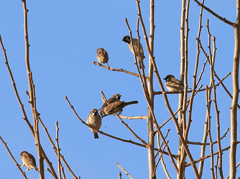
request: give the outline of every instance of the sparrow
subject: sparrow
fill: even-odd
[[[183,90],[184,86],[184,84],[180,81],[176,79],[173,75],[170,74],[168,75],[163,79],[167,81],[165,83],[167,89],[172,92],[178,92]]]
[[[121,112],[123,109],[125,107],[132,104],[136,104],[139,102],[137,101],[133,101],[127,102],[121,101],[117,101],[112,103],[111,103],[106,106],[102,108],[101,107],[100,113],[102,117],[113,114],[119,112]]]
[[[122,40],[123,41],[128,44],[128,46],[131,52],[134,54],[133,47],[134,47],[136,57],[138,60],[139,65],[140,69],[145,68],[145,67],[143,63],[143,59],[145,58],[143,49],[141,43],[138,44],[138,39],[132,38],[133,42],[132,41],[133,46],[132,48],[130,36],[124,36]]]
[[[27,168],[26,172],[31,169],[36,169],[34,170],[38,171],[38,168],[36,166],[36,162],[34,156],[29,153],[26,151],[22,151],[20,155],[21,157],[21,159],[23,163],[23,165],[21,165],[22,167],[26,166],[28,169]]]
[[[92,109],[90,112],[90,113],[87,118],[87,124],[93,128],[89,128],[94,134],[94,138],[97,139],[99,138],[98,134],[98,130],[100,129],[102,123],[102,119],[100,115],[99,114],[97,109]]]
[[[111,103],[118,101],[120,101],[121,95],[119,94],[115,94],[110,98],[103,104],[102,108],[106,106]]]
[[[110,67],[108,63],[109,59],[107,51],[106,51],[102,48],[98,48],[97,51],[97,59],[99,62],[100,63],[107,63],[108,67],[109,69]]]

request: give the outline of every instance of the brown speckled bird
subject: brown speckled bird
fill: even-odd
[[[124,36],[122,40],[123,41],[128,44],[128,46],[132,53],[134,54],[133,47],[134,47],[136,58],[138,59],[139,67],[140,69],[145,68],[144,64],[143,63],[143,59],[145,58],[143,49],[141,44],[140,42],[138,46],[138,39],[132,38],[133,42],[132,41],[133,46],[132,48],[130,36]]]
[[[94,138],[97,139],[99,138],[97,130],[98,131],[100,128],[102,123],[102,119],[100,115],[99,114],[97,109],[92,109],[90,113],[87,118],[87,124],[91,126],[93,128],[89,128],[94,134]]]
[[[104,107],[111,103],[118,101],[120,101],[121,95],[119,94],[115,94],[105,102],[102,107]]]
[[[113,114],[119,112],[121,112],[123,109],[125,107],[132,104],[136,104],[139,102],[137,101],[133,101],[127,102],[121,101],[117,101],[115,102],[114,102],[110,104],[105,107],[101,108],[100,113],[102,117]]]
[[[108,67],[109,69],[110,67],[108,63],[109,59],[107,51],[106,51],[102,48],[98,48],[97,51],[97,59],[99,62],[100,63],[107,63]]]
[[[168,75],[163,79],[167,81],[165,83],[167,89],[172,92],[178,92],[183,90],[184,86],[184,84],[180,81],[176,79],[173,75],[170,74]]]
[[[36,166],[36,162],[34,156],[29,153],[26,151],[22,151],[20,155],[21,157],[21,159],[23,163],[22,167],[26,166],[28,169],[27,168],[26,172],[31,169],[36,169],[34,170],[38,171],[38,168]]]

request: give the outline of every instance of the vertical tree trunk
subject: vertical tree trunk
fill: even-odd
[[[240,1],[238,0],[236,1],[237,7],[237,17],[235,29],[235,47],[234,51],[233,68],[232,74],[233,88],[233,95],[231,109],[231,129],[230,148],[229,160],[230,168],[230,179],[235,179],[236,177],[236,163],[237,137],[237,107],[239,95],[239,65],[240,41],[240,25],[239,21],[240,15],[240,9],[239,11],[240,5]]]
[[[149,172],[149,179],[156,179],[156,176],[154,172],[155,165],[154,150],[154,136],[153,123],[153,119],[151,114],[149,110],[148,111],[148,116],[147,120],[148,128],[148,143],[149,145],[148,150],[148,154]],[[154,23],[154,0],[150,0],[150,29],[149,44],[151,53],[153,54],[154,41],[153,36],[154,38],[154,28],[155,30]],[[153,81],[153,66],[150,59],[151,58],[149,54],[149,77],[148,86],[149,96],[151,103],[152,109],[154,109],[154,100]]]

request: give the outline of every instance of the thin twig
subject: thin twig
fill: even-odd
[[[39,117],[39,121],[45,131],[46,134],[49,140],[52,145],[56,155],[58,156],[57,148],[56,147],[49,133],[48,132],[47,127],[45,127],[45,126],[40,118]],[[73,172],[72,169],[71,169],[66,161],[63,156],[63,155],[60,154],[60,156],[62,160],[66,166],[68,170],[74,178],[78,178],[77,177]],[[61,166],[62,168],[62,165],[60,162]]]
[[[58,166],[58,171],[59,179],[63,178],[61,176],[61,164],[60,155],[60,151],[61,149],[59,147],[59,132],[58,121],[56,121],[56,136],[55,141],[56,139],[57,152]]]
[[[63,179],[66,179],[64,168],[61,164],[61,170],[63,175]]]
[[[214,161],[213,146],[211,132],[211,120],[210,113],[211,105],[210,94],[211,94],[208,88],[208,86],[206,86],[206,94],[207,110],[207,128],[208,126],[207,130],[209,138],[210,145],[211,161],[211,167],[210,169],[212,174],[212,178],[214,178],[215,174],[214,173]]]
[[[194,0],[198,5],[202,7],[206,10],[213,15],[227,24],[233,27],[235,27],[235,23],[234,23],[230,21],[225,18],[222,17],[213,11],[209,8],[204,5],[198,1],[196,0]]]
[[[102,64],[95,61],[93,61],[93,65],[94,64],[107,69],[113,71],[123,72],[134,76],[138,77],[141,75],[128,71],[123,69],[119,69],[113,68],[103,65]],[[148,80],[148,77],[145,77],[146,80]],[[140,77],[145,78],[143,76]]]
[[[129,178],[133,179],[133,177],[129,174],[128,173],[125,169],[123,169],[117,162],[116,164]]]
[[[122,175],[120,171],[119,174],[119,178],[122,179]]]
[[[216,91],[216,87],[214,87],[213,90],[213,94],[214,98],[213,101],[215,105],[214,104],[215,108],[216,116],[217,132],[217,138],[219,153],[219,169],[220,177],[223,178],[224,178],[223,174],[222,161],[223,160],[222,157],[222,153],[221,149],[222,149],[221,145],[220,132],[220,119],[219,115],[220,111],[218,110],[217,97]],[[217,50],[215,40],[217,38],[213,37],[212,42],[213,40],[213,53],[211,61],[212,62],[211,67],[211,74],[213,86],[214,86],[214,74],[213,69],[214,71],[214,65],[216,53],[216,48]],[[209,28],[209,24],[206,25],[208,25],[207,28]]]
[[[215,167],[215,178],[217,179],[217,173],[218,167],[219,155],[217,155],[217,159]]]
[[[171,178],[168,171],[166,167],[166,163],[165,165],[164,160],[162,156],[161,158],[161,163],[166,176],[168,179],[172,179]],[[161,145],[160,144],[160,137],[158,133],[157,138],[157,145],[159,149],[163,146]],[[165,151],[163,150],[162,150],[163,152]],[[167,134],[166,137],[168,134],[167,132]],[[156,159],[156,156],[155,157]]]
[[[59,179],[57,178],[55,178],[54,175],[48,167],[47,170],[55,179]]]
[[[158,165],[160,161],[162,158],[162,152],[159,154],[159,158],[156,165],[155,166],[152,176],[157,175],[155,173]],[[166,147],[165,145],[163,149],[164,150],[162,150],[163,152]],[[167,141],[167,143],[168,143],[168,142]]]
[[[202,70],[197,81],[196,86],[200,83],[201,79],[205,69],[207,62],[207,60],[205,60],[205,62],[203,64]],[[200,52],[199,41],[197,41],[197,47],[198,45],[197,49],[198,47],[197,53],[197,57],[195,58],[199,58]],[[198,37],[197,39],[199,39]]]
[[[131,117],[123,116],[122,115],[118,117],[131,120],[136,119],[147,119],[147,117],[142,115],[143,116],[133,116]]]
[[[210,145],[210,143],[206,143],[196,142],[187,141],[188,144],[197,145],[204,145],[202,146]],[[227,128],[226,132],[224,134],[220,139],[221,140],[226,137],[227,134],[229,130],[229,128]],[[217,141],[213,142],[211,143],[213,144],[217,144]]]
[[[162,147],[163,146],[163,143],[161,145],[158,144],[158,148],[160,149],[156,153],[155,155],[154,158],[156,158],[159,152],[165,151],[164,150],[161,150]],[[166,139],[170,131],[170,129],[169,128],[164,138]],[[159,135],[158,135],[159,136]],[[159,137],[158,137],[159,138]]]
[[[22,165],[19,165],[13,156],[9,148],[8,147],[6,141],[5,143],[1,136],[0,135],[0,139],[4,145],[8,152],[10,156],[16,165],[17,167],[20,171],[25,179],[27,179],[26,174],[25,176],[25,172],[23,172],[20,166]]]
[[[198,159],[194,161],[195,164],[208,158],[211,157],[211,153],[210,155],[205,156]],[[229,147],[231,146],[227,147],[223,149],[222,148],[222,152],[227,150],[231,148]],[[185,167],[191,166],[191,163],[187,163],[186,162]],[[219,153],[219,151],[218,151],[214,153],[212,154],[214,155],[218,155]]]
[[[211,65],[209,59],[209,58],[202,45],[201,46],[201,42],[199,39],[200,47],[201,49],[206,57],[206,58],[210,65]],[[217,74],[213,68],[214,76],[216,76],[219,81],[219,76],[218,78]],[[214,86],[217,86],[218,84],[222,84],[222,82],[224,80],[222,80],[216,85]],[[229,95],[232,99],[232,96],[228,90],[226,92],[231,95]],[[226,77],[224,77],[224,79],[232,73],[230,71]],[[240,108],[240,105],[238,104],[237,103],[237,107]]]
[[[214,73],[214,75],[220,83],[231,99],[233,99],[233,97],[226,87],[220,79],[216,73]],[[238,104],[237,105],[237,106],[240,110],[240,105]],[[229,72],[229,76],[231,73],[232,72]]]

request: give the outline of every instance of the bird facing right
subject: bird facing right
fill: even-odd
[[[38,171],[38,168],[36,166],[36,162],[34,156],[29,153],[26,151],[22,151],[20,155],[21,157],[21,159],[23,163],[22,167],[26,166],[28,169],[27,168],[26,172],[31,169],[36,169],[34,170]]]
[[[100,129],[102,123],[102,119],[100,115],[99,114],[97,109],[92,109],[90,113],[87,118],[87,124],[93,128],[89,128],[94,134],[94,138],[97,139],[99,138],[98,134],[98,130]]]
[[[108,63],[109,59],[107,51],[106,51],[102,48],[98,48],[97,51],[97,59],[99,62],[100,63],[107,63],[108,67],[109,68],[110,68]]]
[[[133,104],[137,104],[139,102],[137,101],[133,101],[127,102],[121,101],[117,101],[115,102],[114,102],[110,104],[109,103],[106,107],[102,107],[100,111],[100,113],[102,117],[116,113],[121,112],[122,112],[123,108],[129,105]]]
[[[115,94],[105,102],[102,107],[104,107],[111,103],[118,101],[120,101],[121,95],[119,94]]]
[[[163,79],[167,81],[165,83],[167,89],[172,92],[178,92],[183,90],[184,86],[184,84],[180,81],[176,79],[173,75],[170,74],[168,75]]]

